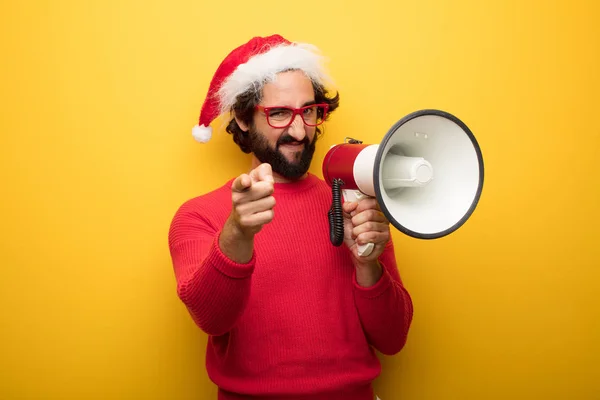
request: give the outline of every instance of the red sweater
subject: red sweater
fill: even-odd
[[[399,352],[404,345],[412,318],[412,302],[400,279],[391,240],[380,260],[385,272],[373,287],[363,288],[357,284],[350,253],[345,246],[335,247],[330,243],[327,213],[331,204],[331,190],[325,182],[313,175],[304,180],[293,184],[277,183],[273,194],[276,200],[274,219],[256,235],[253,258],[246,264],[238,264],[227,258],[218,248],[218,235],[231,210],[231,182],[212,192],[185,202],[175,214],[169,233],[169,243],[177,285],[177,293],[195,322],[208,336],[206,367],[209,377],[219,388],[219,399],[282,399],[373,400],[371,382],[380,374],[380,364],[373,349],[389,355]]]

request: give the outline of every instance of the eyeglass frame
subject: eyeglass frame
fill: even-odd
[[[267,107],[259,105],[255,106],[255,110],[259,110],[264,112],[266,120],[268,125],[276,129],[284,129],[288,127],[292,124],[295,119],[296,115],[300,115],[304,125],[312,127],[318,126],[324,123],[326,118],[327,113],[329,108],[329,105],[325,103],[320,103],[316,104],[310,104],[299,108],[295,108],[286,106],[267,106]],[[292,115],[289,122],[284,126],[275,126],[271,124],[268,113],[271,109],[282,109],[291,111]],[[309,124],[304,120],[303,111],[310,108],[315,106],[319,107],[323,107],[324,111],[321,117],[321,122],[314,124]]]

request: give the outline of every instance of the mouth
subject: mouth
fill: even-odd
[[[301,142],[293,142],[289,143],[282,144],[278,147],[285,149],[292,150],[302,150],[305,146],[305,144]]]

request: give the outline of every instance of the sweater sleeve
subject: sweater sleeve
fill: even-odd
[[[390,239],[379,261],[383,269],[383,273],[379,281],[373,286],[366,288],[359,286],[354,274],[355,302],[362,325],[368,340],[375,349],[386,355],[392,355],[397,353],[404,347],[413,315],[413,305],[410,295],[403,285],[396,264],[393,244]]]
[[[250,293],[251,277],[254,270],[256,260],[254,254],[249,262],[245,264],[236,263],[223,254],[219,246],[220,227],[215,227],[198,213],[179,210],[172,221],[169,233],[169,247],[177,284],[177,295],[184,304],[196,324],[208,335],[221,335],[227,333],[234,325],[243,312]]]

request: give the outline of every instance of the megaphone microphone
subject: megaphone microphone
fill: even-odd
[[[483,189],[484,168],[481,149],[471,130],[458,118],[445,111],[429,109],[414,112],[404,117],[391,127],[380,144],[365,144],[358,140],[347,137],[343,144],[331,146],[322,164],[324,180],[332,187],[332,206],[329,212],[330,238],[333,245],[340,246],[343,242],[342,194],[346,201],[359,201],[366,197],[374,197],[378,200],[381,210],[392,225],[406,235],[420,239],[437,239],[456,231],[470,218],[478,203]],[[358,246],[358,255],[368,256],[374,248],[373,243]]]

